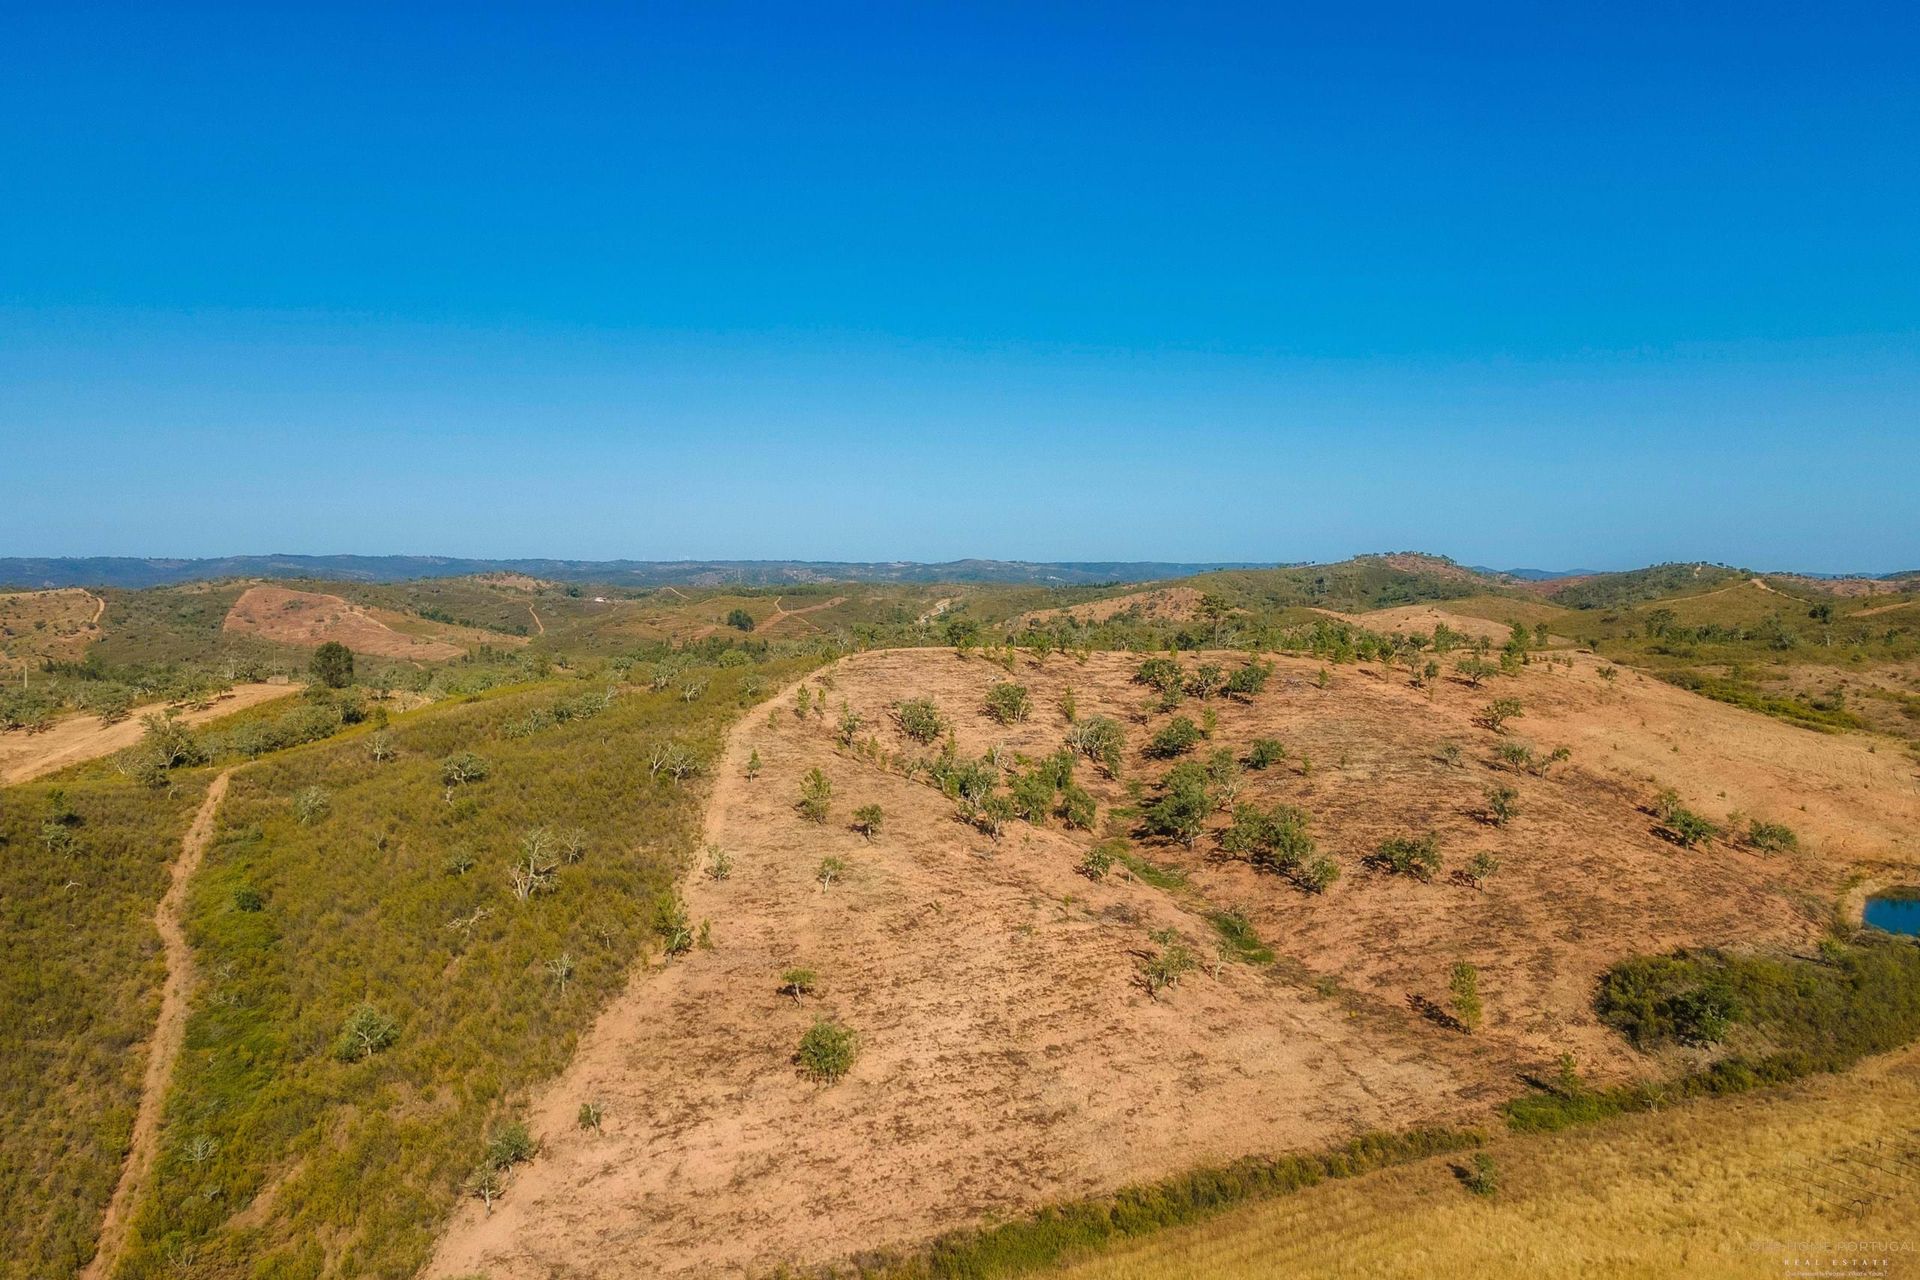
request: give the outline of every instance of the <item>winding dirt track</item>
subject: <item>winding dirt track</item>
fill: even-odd
[[[545,634],[546,629],[542,620],[537,613],[532,603],[529,603],[528,608],[536,629],[536,634],[543,635]]]
[[[193,975],[192,955],[180,920],[187,888],[209,844],[217,811],[234,769],[229,768],[215,777],[183,840],[180,855],[172,865],[170,883],[156,907],[155,924],[165,949],[166,967],[160,1010],[149,1046],[139,1106],[121,1176],[103,1219],[96,1251],[79,1280],[99,1280],[111,1274],[123,1249],[130,1213],[153,1167],[167,1085],[183,1042]]]

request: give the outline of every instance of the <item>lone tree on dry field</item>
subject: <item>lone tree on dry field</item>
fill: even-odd
[[[882,807],[877,804],[868,804],[856,808],[853,815],[853,827],[869,842],[881,831],[884,817]]]
[[[329,641],[320,645],[310,660],[309,671],[315,681],[328,688],[344,688],[352,682],[354,674],[354,661],[352,651],[338,641]]]
[[[1486,727],[1496,733],[1503,733],[1508,721],[1523,714],[1523,707],[1519,700],[1514,698],[1501,698],[1493,701],[1484,709],[1480,717],[1480,722]]]
[[[818,824],[825,824],[828,820],[832,789],[831,781],[816,767],[809,770],[803,779],[798,807],[804,818]]]

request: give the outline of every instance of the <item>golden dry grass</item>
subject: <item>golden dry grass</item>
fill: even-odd
[[[1870,1063],[1848,1076],[1820,1078],[1785,1090],[1694,1104],[1552,1136],[1506,1139],[1492,1146],[1502,1190],[1485,1200],[1465,1193],[1446,1158],[1318,1187],[1124,1245],[1052,1273],[1063,1280],[1253,1280],[1257,1277],[1514,1277],[1749,1277],[1794,1274],[1788,1260],[1809,1260],[1803,1271],[1899,1277],[1920,1274],[1920,1052],[1910,1049]],[[1885,1270],[1836,1271],[1834,1259],[1888,1259]],[[1846,1248],[1846,1244],[1881,1241],[1894,1248]]]

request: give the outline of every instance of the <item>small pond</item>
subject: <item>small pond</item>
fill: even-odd
[[[1895,934],[1920,937],[1920,887],[1896,887],[1879,891],[1866,898],[1863,915],[1864,924]]]

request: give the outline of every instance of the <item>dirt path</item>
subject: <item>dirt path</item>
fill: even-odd
[[[105,726],[92,714],[71,715],[56,721],[50,729],[34,735],[19,730],[0,734],[0,786],[27,781],[90,760],[105,757],[136,743],[144,733],[143,716],[164,712],[170,704],[156,703],[136,708],[124,719]],[[238,685],[207,707],[182,712],[179,719],[187,725],[197,725],[259,704],[298,693],[301,685],[253,683]]]
[[[543,623],[533,605],[529,603],[528,608],[536,629],[536,634],[544,635],[546,630]]]
[[[153,1166],[167,1086],[184,1038],[193,973],[192,956],[181,922],[185,894],[210,840],[217,811],[233,772],[231,767],[215,777],[182,842],[181,853],[172,865],[170,883],[156,909],[155,924],[166,954],[166,974],[161,993],[161,1007],[149,1045],[138,1110],[121,1176],[105,1214],[95,1255],[81,1274],[81,1280],[100,1280],[111,1273],[123,1248],[130,1212]]]
[[[89,598],[95,601],[95,611],[90,621],[90,625],[98,625],[104,614],[106,607],[105,599],[88,592]]]

